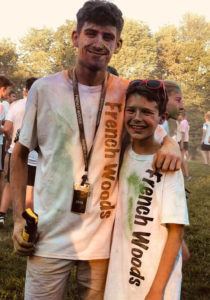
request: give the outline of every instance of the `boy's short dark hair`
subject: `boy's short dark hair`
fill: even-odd
[[[126,100],[133,94],[137,94],[145,97],[148,101],[155,102],[156,102],[158,107],[160,117],[164,113],[166,112],[166,108],[168,100],[168,97],[166,92],[165,94],[163,88],[157,89],[151,89],[149,88],[145,85],[135,84],[131,81],[127,89],[126,94]]]
[[[90,22],[99,25],[105,26],[109,25],[113,26],[117,28],[119,34],[121,34],[122,29],[124,24],[124,19],[123,21],[122,13],[116,5],[110,2],[101,0],[92,0],[85,2],[82,8],[78,10],[77,17],[77,31],[80,32],[85,22]]]
[[[29,77],[26,81],[26,86],[25,86],[27,90],[30,90],[31,87],[34,82],[35,81],[39,78],[33,77],[30,78]]]
[[[10,96],[12,96],[10,95],[15,94],[15,91],[14,90],[10,90],[9,94],[7,95]]]
[[[0,88],[3,87],[5,88],[13,86],[13,83],[6,77],[2,75],[0,75]]]

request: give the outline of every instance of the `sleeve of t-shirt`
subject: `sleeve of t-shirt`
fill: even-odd
[[[4,111],[4,107],[2,103],[0,103],[0,121],[3,121],[5,116]]]
[[[15,117],[14,112],[15,103],[14,103],[10,105],[9,110],[6,116],[5,120],[6,120],[10,121],[14,123],[14,115]]]
[[[205,123],[203,125],[203,130],[207,130],[208,125]]]
[[[186,198],[185,192],[184,181],[183,175],[181,170],[174,172],[167,172],[164,177],[163,185],[161,213],[161,223],[164,224],[169,223],[178,224],[189,225],[189,221],[188,214]]]
[[[31,151],[35,149],[38,145],[37,140],[37,114],[38,98],[38,94],[36,82],[35,82],[31,88],[28,95],[26,105],[26,109],[25,114],[20,132],[19,142],[26,147]]]
[[[180,124],[180,130],[181,132],[185,132],[186,130],[187,123],[186,123],[184,119]]]
[[[164,128],[160,125],[158,125],[156,129],[154,134],[155,138],[156,141],[160,143],[162,143],[164,138],[167,134],[167,133]]]

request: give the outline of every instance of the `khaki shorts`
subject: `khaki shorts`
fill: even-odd
[[[104,291],[109,259],[87,261],[75,260],[68,260],[52,258],[48,258],[33,256],[28,258],[26,275],[25,294],[25,300],[60,300],[65,299],[68,280],[72,270],[76,265],[76,280],[77,282],[79,299],[84,300],[103,300]]]

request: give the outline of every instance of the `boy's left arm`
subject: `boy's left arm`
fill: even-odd
[[[157,152],[154,157],[152,166],[154,170],[159,169],[163,171],[176,171],[180,169],[181,165],[181,154],[179,146],[177,142],[167,135],[163,138],[163,143],[161,147]]]
[[[145,299],[146,300],[162,300],[164,290],[169,277],[171,273],[177,256],[182,243],[184,230],[184,226],[183,225],[173,224],[168,224],[168,237],[163,251],[158,269],[155,277],[151,287]]]

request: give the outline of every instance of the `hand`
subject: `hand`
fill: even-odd
[[[23,238],[22,235],[24,228],[25,224],[25,220],[23,219],[20,221],[16,221],[14,224],[14,226],[13,237],[12,237],[14,245],[15,253],[19,254],[21,256],[29,256],[33,254],[34,250],[34,244],[30,242],[26,242]]]
[[[175,141],[172,141],[172,139],[168,137],[167,142],[164,142],[162,146],[157,152],[154,157],[152,166],[154,170],[160,169],[163,171],[176,171],[180,169],[181,167],[181,154],[179,146]]]
[[[163,296],[162,293],[158,292],[160,293],[156,292],[153,292],[151,289],[145,298],[145,300],[162,300],[163,299],[162,296]]]

